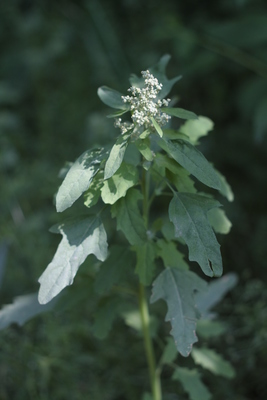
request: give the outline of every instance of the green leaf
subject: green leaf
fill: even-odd
[[[134,189],[130,189],[127,193],[125,197],[118,200],[112,207],[112,216],[117,218],[117,229],[122,231],[131,245],[143,245],[143,243],[147,241],[147,236],[144,221],[139,210],[138,205],[138,200],[142,199],[142,195],[138,190]]]
[[[225,334],[226,330],[226,325],[221,322],[212,320],[204,319],[199,319],[197,323],[197,334],[204,338],[205,339],[207,339]]]
[[[79,267],[84,261],[89,254],[94,254],[99,261],[104,261],[107,256],[107,236],[103,224],[98,216],[91,216],[84,218],[67,220],[56,227],[53,227],[52,231],[62,234],[63,237],[55,254],[53,259],[39,279],[40,284],[39,297],[39,302],[43,304],[47,303],[58,294],[67,286],[72,284]]]
[[[184,389],[188,393],[190,400],[209,400],[213,397],[207,388],[201,380],[201,376],[199,372],[195,369],[189,370],[191,369],[185,368],[177,367],[171,379],[177,380],[181,383]]]
[[[119,110],[112,113],[108,115],[107,114],[107,118],[115,118],[120,116],[124,114],[129,111],[128,109],[124,110],[126,109],[122,110]]]
[[[144,138],[146,139],[135,141],[135,144],[140,152],[147,161],[153,161],[155,154],[151,151],[150,146],[150,142],[149,138]]]
[[[161,138],[162,138],[163,134],[163,132],[161,128],[157,122],[153,117],[150,117],[150,119],[155,129]]]
[[[95,336],[99,339],[105,339],[108,335],[112,327],[114,321],[119,315],[127,306],[127,303],[123,302],[121,298],[116,297],[116,298],[107,299],[105,303],[100,305],[96,311],[94,316],[95,318],[93,328],[93,332]]]
[[[84,194],[84,205],[89,208],[95,205],[98,201],[101,193],[101,189],[103,185],[104,181],[103,171],[101,169],[94,178],[89,188]]]
[[[230,290],[236,285],[238,280],[236,274],[231,273],[223,276],[223,277],[214,281],[210,282],[208,286],[208,290],[204,293],[196,293],[196,301],[197,307],[201,313],[202,317],[208,316],[209,310],[219,303],[221,299],[225,296],[226,293]]]
[[[174,362],[177,356],[177,350],[175,344],[175,343],[172,337],[168,337],[167,339],[167,343],[165,347],[160,361],[161,361],[161,364],[169,364]]]
[[[226,378],[233,378],[235,375],[235,371],[229,362],[223,359],[223,357],[214,351],[205,347],[200,348],[195,348],[192,352],[192,356],[196,364],[208,370],[216,375],[222,376]]]
[[[173,198],[170,203],[169,210],[169,217],[175,228],[175,236],[183,238],[189,249],[189,260],[198,262],[204,273],[209,276],[220,276],[222,273],[222,261],[220,251],[220,246],[217,241],[216,237],[207,219],[207,212],[212,208],[220,206],[219,202],[210,198],[196,194],[175,193]]]
[[[126,134],[119,137],[114,145],[111,150],[108,158],[105,165],[104,174],[104,179],[107,179],[113,176],[113,175],[119,168],[123,160],[125,152],[127,148],[129,141],[130,134]]]
[[[137,183],[139,178],[138,171],[135,167],[130,164],[122,163],[120,167],[117,171],[112,177],[105,181],[101,189],[101,194],[103,202],[107,204],[113,204],[120,198],[125,196],[128,189],[133,186]]]
[[[230,186],[226,180],[226,179],[220,172],[216,170],[216,171],[221,183],[221,188],[219,192],[225,197],[226,197],[228,201],[232,202],[234,199],[234,195]]]
[[[123,110],[129,110],[129,106],[128,104],[123,102],[122,98],[122,94],[117,91],[110,88],[106,86],[99,87],[97,93],[102,102],[112,108]]]
[[[227,217],[224,211],[225,210],[217,209],[211,209],[208,213],[208,218],[209,222],[215,231],[216,232],[222,234],[228,234],[230,231],[232,225],[230,221]]]
[[[0,312],[0,330],[5,328],[11,324],[15,323],[21,326],[26,322],[35,316],[41,313],[48,311],[54,307],[55,301],[50,303],[49,305],[41,305],[38,301],[38,293],[26,295],[20,296],[15,298],[12,304],[4,305]]]
[[[196,327],[196,323],[198,315],[198,311],[195,307],[194,294],[195,291],[204,291],[206,287],[206,282],[201,279],[195,274],[193,272],[184,270],[167,268],[154,280],[151,300],[151,304],[160,299],[163,299],[167,302],[168,310],[165,320],[171,322],[172,329],[171,334],[173,335],[177,349],[185,357],[189,355],[191,351],[193,343],[197,342],[197,338],[195,333]]]
[[[105,149],[101,147],[101,149],[88,150],[81,155],[74,163],[69,170],[66,176],[57,193],[56,198],[56,207],[58,212],[61,212],[68,208],[89,188],[92,181],[95,175],[96,175],[100,168],[101,163],[107,155]]]
[[[170,242],[163,239],[158,239],[157,244],[157,255],[162,258],[162,259],[164,263],[165,267],[169,267],[178,268],[185,270],[188,270],[189,268],[187,264],[184,260],[184,256],[177,250],[177,246],[174,242]]]
[[[167,78],[165,73],[166,67],[171,57],[171,56],[167,54],[162,57],[156,65],[149,68],[148,68],[151,74],[152,73],[154,77],[158,79],[159,83],[162,83],[163,86],[162,89],[157,97],[158,99],[162,99],[166,97],[171,90],[174,84],[182,78],[182,76],[181,75],[174,78],[170,80]],[[140,77],[140,78],[135,75],[131,75],[130,80],[131,85],[133,86],[140,87],[140,88],[144,87],[144,81],[143,77]]]
[[[149,285],[151,282],[154,276],[155,268],[155,262],[154,262],[156,255],[155,246],[153,242],[146,241],[142,246],[135,246],[134,249],[136,253],[137,257],[137,262],[135,271],[138,275],[141,283],[144,285]]]
[[[126,274],[127,270],[134,268],[135,258],[134,253],[129,250],[127,246],[121,246],[115,245],[110,248],[110,254],[106,260],[101,264],[100,269],[96,276],[94,287],[96,292],[100,294],[108,293],[113,285],[117,283],[123,279]]]
[[[199,138],[205,136],[213,129],[214,125],[214,123],[209,118],[201,116],[199,116],[197,120],[190,120],[185,122],[179,129],[179,131],[187,136],[192,144],[197,144]]]
[[[158,139],[159,146],[164,150],[175,160],[191,174],[193,175],[200,181],[206,185],[215,189],[220,190],[221,188],[221,182],[216,171],[203,155],[203,154],[196,149],[192,144],[186,141],[182,140],[178,140],[172,141],[164,139]]]
[[[181,119],[194,120],[198,118],[198,116],[194,113],[190,111],[182,109],[183,108],[177,108],[163,107],[160,110],[168,115],[176,117]]]

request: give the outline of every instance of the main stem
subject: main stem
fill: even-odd
[[[139,289],[139,306],[141,318],[142,326],[144,341],[146,356],[149,369],[150,383],[152,392],[153,400],[161,400],[162,396],[161,395],[161,388],[160,375],[156,368],[155,358],[153,346],[150,333],[150,319],[147,302],[144,286],[140,282]]]
[[[147,301],[146,297],[145,288],[140,281],[139,288],[139,307],[141,319],[144,342],[145,349],[148,367],[149,369],[150,382],[153,400],[161,400],[162,398],[161,392],[160,371],[156,367],[155,357],[153,345],[150,333],[150,319]],[[143,197],[143,212],[146,228],[148,227],[149,209],[149,177],[147,171],[143,170],[142,185]]]

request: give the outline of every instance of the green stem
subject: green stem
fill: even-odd
[[[144,341],[146,356],[149,369],[150,382],[152,393],[153,400],[161,400],[162,398],[161,393],[161,389],[160,374],[156,367],[154,351],[150,333],[150,320],[144,286],[140,282],[139,291],[139,307],[141,318],[142,326]]]
[[[162,400],[161,390],[160,373],[160,369],[156,369],[154,350],[152,341],[150,333],[150,319],[147,301],[146,297],[145,288],[140,281],[139,288],[139,307],[141,319],[144,342],[145,349],[148,367],[149,369],[150,382],[153,400]],[[150,203],[149,200],[149,173],[143,169],[142,183],[143,201],[143,215],[145,223],[146,228],[148,228],[149,214]]]

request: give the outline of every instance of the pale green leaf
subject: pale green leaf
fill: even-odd
[[[210,198],[196,194],[175,193],[169,207],[169,216],[175,227],[175,236],[183,238],[189,249],[189,260],[198,262],[204,273],[209,276],[220,276],[222,273],[222,262],[220,250],[220,246],[217,241],[216,237],[207,219],[207,212],[212,208],[220,206],[219,202]]]
[[[98,88],[97,94],[104,104],[108,105],[109,107],[118,109],[122,110],[126,110],[130,109],[128,104],[123,102],[122,98],[122,94],[117,91],[110,88],[106,86],[101,86],[103,87]]]
[[[223,209],[211,209],[208,213],[208,219],[215,232],[222,234],[228,234],[230,231],[232,225],[230,221],[227,217]]]
[[[198,311],[195,307],[194,295],[195,291],[204,291],[206,287],[206,282],[201,279],[195,274],[193,272],[184,270],[167,268],[154,280],[151,300],[151,304],[160,299],[166,300],[168,311],[165,320],[170,321],[172,328],[171,334],[173,335],[177,350],[185,357],[190,354],[193,344],[198,340],[195,332],[196,328],[196,323],[198,316]]]
[[[89,188],[84,194],[84,205],[89,208],[95,205],[98,201],[101,193],[101,189],[103,185],[104,179],[103,172],[101,169],[94,178]]]
[[[158,239],[157,244],[157,255],[162,258],[162,259],[164,263],[165,267],[171,267],[183,269],[188,270],[189,268],[187,264],[184,260],[184,255],[177,250],[177,246],[174,242],[163,240],[165,239]]]
[[[176,117],[182,119],[190,120],[194,120],[198,118],[198,116],[194,113],[190,111],[180,108],[163,107],[160,110],[168,115]]]
[[[112,207],[112,216],[117,218],[117,229],[122,231],[131,245],[142,245],[147,239],[146,228],[138,206],[138,200],[143,199],[141,194],[138,190],[131,188],[127,193],[125,197],[118,200]]]
[[[231,187],[228,183],[226,179],[220,172],[216,170],[216,171],[221,183],[221,188],[219,192],[225,197],[226,197],[228,201],[232,202],[234,199],[234,195],[232,191]]]
[[[101,196],[104,203],[109,204],[114,204],[117,200],[126,195],[127,190],[133,186],[137,183],[139,178],[138,171],[135,167],[130,164],[122,163],[120,167],[117,171],[112,177],[107,180],[105,180],[103,185],[101,189]]]
[[[89,188],[92,181],[95,175],[96,175],[100,168],[101,163],[107,155],[105,149],[96,149],[87,151],[80,156],[74,163],[69,170],[66,176],[57,193],[56,198],[56,207],[58,212],[62,212],[69,207]]]
[[[208,316],[209,310],[216,306],[225,295],[230,290],[236,285],[238,280],[236,274],[230,273],[225,275],[219,279],[214,280],[209,283],[207,291],[204,293],[196,293],[196,301],[197,307],[201,313],[203,317]]]
[[[119,168],[123,160],[129,141],[129,134],[126,134],[119,137],[116,142],[113,146],[111,150],[108,158],[105,165],[104,174],[104,179],[107,179],[113,176],[113,175]]]
[[[147,161],[153,161],[155,155],[150,148],[150,142],[149,138],[145,138],[147,139],[139,140],[135,141],[135,144],[142,155]]]
[[[201,152],[198,151],[192,144],[188,142],[183,140],[178,140],[172,141],[162,138],[164,139],[157,139],[160,146],[164,150],[175,160],[191,174],[195,176],[199,181],[212,188],[220,190],[221,188],[221,182],[219,178],[217,173],[213,167],[206,159]]]
[[[150,119],[155,129],[161,138],[163,136],[163,132],[160,126],[157,122],[153,117],[150,117]]]
[[[166,54],[159,61],[156,65],[149,68],[148,69],[159,82],[163,85],[162,89],[157,97],[158,99],[162,99],[166,97],[171,90],[174,84],[181,79],[181,75],[176,77],[169,80],[166,76],[165,70],[168,63],[171,57],[170,55]],[[130,80],[131,85],[133,86],[140,87],[140,88],[144,87],[144,79],[145,78],[141,77],[140,78],[135,75],[131,75]]]
[[[199,116],[197,120],[193,120],[187,121],[179,128],[179,131],[187,136],[192,144],[196,144],[198,143],[198,139],[202,137],[207,135],[213,128],[214,127],[214,123],[208,118],[203,116]]]
[[[208,370],[216,375],[222,376],[226,378],[233,378],[235,375],[235,370],[228,361],[224,360],[222,356],[217,353],[213,350],[203,347],[201,348],[196,348],[192,350],[192,356],[196,364]]]
[[[153,242],[146,241],[142,246],[135,246],[134,249],[136,253],[137,257],[137,260],[135,272],[138,274],[140,281],[143,285],[149,285],[151,282],[154,276],[155,268],[155,259],[156,255],[155,246]]]
[[[181,383],[185,391],[188,393],[190,400],[211,400],[212,396],[208,389],[202,382],[200,373],[195,369],[189,370],[191,369],[185,368],[177,367],[171,379],[177,380]]]
[[[127,246],[121,246],[115,245],[110,248],[110,253],[107,259],[100,265],[100,269],[96,276],[94,287],[96,291],[101,294],[108,293],[114,284],[116,284],[122,280],[125,276],[128,269],[134,268],[135,258],[135,254],[129,250]]]
[[[35,316],[41,313],[48,311],[54,307],[55,301],[50,303],[47,305],[41,305],[38,301],[38,293],[26,295],[20,296],[15,298],[12,304],[4,305],[0,311],[0,330],[5,328],[11,324],[15,323],[21,326],[26,322]]]
[[[39,279],[40,284],[39,297],[39,302],[43,304],[47,303],[58,294],[67,286],[72,284],[76,274],[80,266],[89,254],[94,254],[100,261],[104,261],[107,256],[107,236],[103,224],[98,216],[91,216],[80,219],[74,219],[68,220],[58,225],[53,231],[60,233],[63,237],[55,254],[53,259]]]

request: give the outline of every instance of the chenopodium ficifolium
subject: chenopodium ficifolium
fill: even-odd
[[[182,252],[187,247],[188,260],[197,262],[204,274],[210,277],[219,277],[222,273],[221,249],[214,232],[227,233],[231,225],[213,194],[214,189],[231,201],[234,197],[225,179],[207,160],[197,148],[200,138],[214,128],[211,120],[180,108],[170,107],[171,100],[167,97],[173,86],[181,77],[167,78],[165,71],[170,56],[163,56],[157,65],[142,72],[140,78],[133,74],[130,79],[131,86],[127,96],[105,86],[98,89],[98,95],[103,102],[117,111],[107,116],[115,119],[114,126],[121,130],[113,146],[87,150],[70,166],[56,196],[56,207],[58,212],[62,212],[70,207],[83,195],[85,213],[76,217],[68,218],[52,228],[52,232],[61,234],[62,238],[54,257],[40,278],[39,302],[45,304],[61,292],[66,286],[71,285],[80,266],[90,254],[94,254],[96,268],[95,287],[96,293],[106,295],[115,287],[130,278],[131,282],[126,283],[128,289],[139,280],[142,285],[149,286],[153,282],[151,303],[164,298],[168,308],[166,320],[170,321],[177,350],[184,356],[188,355],[197,339],[195,332],[197,320],[201,314],[195,299],[196,292],[199,298],[205,294],[208,286],[206,282],[190,270]],[[177,129],[171,129],[172,118],[177,118]],[[106,228],[108,227],[110,244],[108,249]],[[122,303],[116,302],[121,312]],[[196,180],[201,193],[195,188]],[[205,187],[209,188],[206,194]]]

